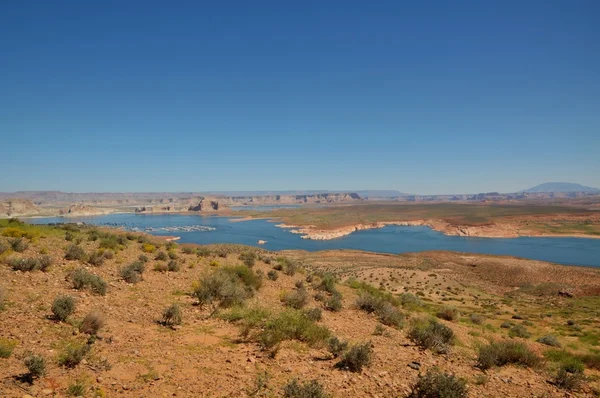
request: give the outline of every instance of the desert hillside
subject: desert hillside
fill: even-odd
[[[6,220],[0,221],[0,390],[5,397],[75,396],[94,397],[164,397],[168,396],[263,397],[531,397],[598,396],[600,369],[600,271],[592,268],[567,267],[515,258],[440,252],[400,255],[388,255],[351,251],[273,253],[254,248],[233,245],[179,246],[147,235],[73,225],[36,226]]]

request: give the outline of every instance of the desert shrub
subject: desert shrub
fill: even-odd
[[[258,340],[263,349],[270,349],[278,346],[280,342],[287,340],[297,340],[315,346],[322,344],[329,338],[330,332],[327,328],[316,324],[301,312],[296,310],[286,310],[267,320],[258,336]]]
[[[73,342],[64,346],[58,357],[58,362],[59,364],[68,368],[74,368],[83,360],[90,350],[91,347],[85,343]]]
[[[70,242],[74,240],[75,236],[72,232],[68,231],[65,234],[65,240]]]
[[[330,394],[327,393],[324,388],[317,380],[313,380],[302,383],[299,383],[295,378],[293,380],[287,383],[283,388],[283,398],[329,398]]]
[[[142,251],[145,253],[153,253],[155,252],[157,248],[153,245],[149,243],[143,243],[141,247]]]
[[[513,323],[508,321],[504,321],[500,326],[500,328],[504,328],[506,329],[510,328],[514,325]]]
[[[471,314],[469,317],[469,318],[473,324],[480,325],[481,325],[484,323],[485,319],[485,317],[479,314]]]
[[[528,367],[532,367],[536,365],[540,362],[540,358],[523,344],[515,341],[499,341],[497,342],[493,342],[488,345],[480,347],[477,362],[477,366],[483,370],[488,369],[494,366],[503,366],[509,364],[515,364]]]
[[[380,323],[378,323],[375,328],[373,334],[373,335],[380,336],[384,335],[385,334],[385,330],[384,326]]]
[[[6,296],[6,289],[4,286],[0,285],[0,311],[4,309],[5,302]]]
[[[177,254],[173,251],[168,251],[168,255],[169,259],[174,260],[178,258]]]
[[[178,261],[174,260],[170,260],[167,266],[168,270],[174,272],[178,272],[180,269],[180,265]]]
[[[163,311],[162,317],[162,321],[163,325],[172,327],[173,326],[182,324],[182,317],[181,310],[178,304],[174,303],[168,307]]]
[[[76,305],[74,297],[68,296],[60,296],[54,299],[51,309],[55,319],[59,321],[65,321],[75,310]]]
[[[320,282],[317,286],[317,289],[320,290],[333,294],[337,293],[336,286],[336,279],[334,275],[330,273],[326,273],[321,276],[321,278]]]
[[[76,380],[76,381],[68,386],[67,391],[67,395],[75,397],[84,397],[87,389],[86,385],[83,380]]]
[[[137,261],[121,268],[120,273],[121,278],[127,282],[134,284],[140,282],[142,279],[142,275],[145,269],[144,263]]]
[[[240,260],[248,267],[252,267],[255,265],[256,255],[254,252],[244,252],[239,255],[239,260]]]
[[[115,251],[114,251],[110,249],[106,249],[108,250],[104,250],[103,255],[105,259],[113,259],[115,255]]]
[[[22,238],[13,238],[15,239],[10,239],[9,242],[10,246],[13,251],[21,253],[25,251],[29,246],[27,242]]]
[[[342,311],[341,310],[343,305],[342,303],[342,299],[342,298],[340,294],[338,293],[334,294],[325,300],[324,304],[324,308],[329,311],[336,312]],[[315,299],[317,299],[316,296]]]
[[[404,326],[405,315],[389,303],[385,302],[376,312],[379,321],[385,325],[400,328]]]
[[[437,317],[448,321],[452,321],[457,320],[460,314],[458,310],[456,308],[452,307],[443,307],[436,315]]]
[[[1,255],[8,251],[10,247],[6,244],[5,243],[0,241],[0,255]]]
[[[138,261],[139,261],[143,263],[147,263],[149,260],[149,259],[146,255],[142,254],[138,256]]]
[[[0,358],[9,358],[13,351],[17,343],[16,341],[5,338],[0,337]]]
[[[315,307],[315,308],[310,309],[305,311],[305,314],[307,318],[313,321],[320,321],[322,318],[322,312],[320,308]]]
[[[86,254],[83,248],[82,249],[79,245],[71,244],[67,249],[65,255],[65,259],[70,260],[74,260],[85,261],[86,259]]]
[[[211,253],[209,249],[202,247],[197,249],[197,256],[202,257],[206,257],[210,256]]]
[[[26,272],[33,271],[39,269],[39,263],[37,259],[33,258],[11,258],[8,262],[11,267],[14,271],[19,271]]]
[[[100,277],[96,275],[89,273],[86,269],[81,268],[72,272],[70,276],[72,282],[75,289],[80,290],[88,288],[93,292],[101,295],[105,295],[107,286],[107,283]]]
[[[354,372],[358,372],[362,371],[362,368],[367,366],[370,364],[372,356],[372,350],[370,341],[362,344],[358,344],[351,347],[342,355],[341,359],[335,366],[340,369]]]
[[[529,333],[525,326],[518,324],[517,324],[510,329],[509,334],[510,337],[514,337],[527,338],[531,337],[531,333]]]
[[[332,354],[334,358],[337,358],[343,354],[348,348],[348,343],[347,341],[339,340],[336,336],[332,336],[328,341],[328,351]]]
[[[89,255],[88,260],[87,262],[91,265],[95,266],[99,266],[103,264],[105,259],[104,252],[100,251],[96,251]]]
[[[418,297],[411,293],[407,292],[400,294],[400,302],[403,308],[414,308],[422,306],[422,300]]]
[[[191,247],[183,247],[182,250],[183,253],[186,254],[195,254],[196,252],[195,248]]]
[[[37,378],[43,376],[46,372],[46,363],[43,357],[34,354],[30,354],[25,358],[24,363],[28,370],[28,375],[30,379]]]
[[[305,288],[304,283],[305,282],[301,280],[297,280],[296,282],[295,280],[294,286],[298,289],[303,289]]]
[[[440,323],[434,319],[422,320],[415,321],[408,332],[408,338],[421,348],[428,349],[436,353],[447,353],[454,342],[454,333],[450,328]]]
[[[536,341],[542,344],[555,347],[561,347],[561,345],[556,336],[550,335],[539,337]]]
[[[115,251],[119,250],[120,243],[118,242],[117,237],[113,236],[109,236],[111,237],[107,237],[100,239],[99,244],[99,248],[104,249],[110,249]]]
[[[155,260],[160,261],[166,261],[168,258],[167,254],[163,251],[159,251],[155,257]]]
[[[579,357],[584,364],[588,367],[596,370],[600,370],[600,355],[599,351],[594,353],[586,354],[579,355],[581,356]]]
[[[373,313],[382,306],[383,302],[382,300],[372,295],[367,293],[362,293],[364,294],[360,294],[356,301],[356,306],[360,309],[368,313]]]
[[[360,293],[375,297],[382,301],[388,301],[391,305],[397,306],[401,304],[401,300],[389,293],[377,288],[365,282],[363,282],[353,278],[352,278],[347,281],[348,286],[356,290],[359,290]]]
[[[570,391],[578,389],[582,383],[585,379],[583,365],[580,367],[574,367],[564,364],[563,363],[558,370],[552,381],[553,384],[563,389]]]
[[[104,326],[105,322],[104,317],[100,313],[96,312],[92,312],[88,314],[83,320],[79,328],[80,333],[88,334],[93,336],[97,334],[100,329]]]
[[[153,269],[158,272],[166,272],[168,269],[168,265],[164,263],[155,263]]]
[[[217,307],[230,307],[237,304],[241,304],[244,300],[252,296],[255,290],[258,290],[262,284],[262,279],[255,273],[246,266],[236,266],[234,267],[225,267],[218,270],[211,274],[204,276],[199,282],[193,293],[201,305],[211,304]]]
[[[269,272],[268,270],[267,277],[269,279],[275,281],[278,279],[278,273],[275,271],[274,270],[270,270]]]
[[[426,375],[419,375],[417,381],[413,386],[408,398],[466,398],[468,394],[466,383],[463,379],[457,378],[456,376],[443,373],[437,369],[427,371]]]
[[[299,309],[303,308],[308,302],[309,296],[307,290],[303,289],[297,289],[292,292],[288,292],[284,293],[281,300],[287,306],[292,308]]]

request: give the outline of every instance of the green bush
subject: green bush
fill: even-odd
[[[197,249],[197,256],[200,257],[206,257],[210,256],[211,253],[209,249],[202,247]]]
[[[122,279],[129,283],[135,284],[142,280],[142,275],[145,269],[144,263],[137,261],[130,264],[120,270],[120,275]]]
[[[367,292],[363,292],[357,299],[356,304],[358,308],[368,313],[374,313],[383,324],[396,327],[403,327],[405,316],[387,300],[384,298],[375,296]]]
[[[60,296],[55,299],[51,308],[53,314],[55,319],[59,321],[65,321],[75,310],[76,304],[74,298],[70,296]]]
[[[116,236],[109,236],[111,237],[106,237],[101,239],[99,242],[99,248],[104,249],[110,249],[114,251],[118,251],[120,247],[119,248],[120,244],[118,241]]]
[[[8,251],[11,248],[8,245],[1,241],[0,242],[0,255],[1,255]]]
[[[68,260],[73,260],[86,261],[87,257],[85,252],[83,248],[82,249],[79,245],[73,244],[67,248],[65,255],[65,259]]]
[[[536,366],[540,362],[540,358],[536,354],[531,351],[522,343],[514,341],[500,341],[496,342],[493,342],[488,345],[480,347],[477,362],[477,366],[483,370],[488,369],[494,366],[503,366],[509,364],[515,364],[530,367]]]
[[[309,295],[307,291],[303,288],[301,289],[297,289],[292,292],[288,292],[284,293],[282,297],[282,301],[286,306],[297,309],[301,309],[307,304],[309,299]]]
[[[197,250],[192,247],[183,247],[182,250],[183,253],[186,254],[195,254]]]
[[[156,260],[161,261],[165,261],[169,258],[168,257],[163,251],[159,251],[156,256],[155,259]]]
[[[454,333],[450,328],[440,323],[434,319],[422,320],[415,321],[408,332],[408,338],[421,348],[428,349],[436,353],[447,353],[452,345],[454,344]]]
[[[173,251],[168,251],[168,255],[169,259],[174,260],[176,260],[178,258],[177,254]]]
[[[169,271],[174,272],[178,272],[180,269],[180,264],[175,260],[170,260],[167,266],[168,270]]]
[[[89,352],[91,348],[88,344],[84,343],[73,342],[66,345],[59,354],[58,361],[59,364],[68,368],[73,368],[77,366],[85,357]]]
[[[210,304],[216,307],[229,307],[240,304],[246,299],[252,296],[256,290],[258,290],[262,284],[262,278],[245,266],[237,266],[235,267],[223,267],[211,274],[204,276],[199,282],[193,293],[201,305],[206,305]]]
[[[583,366],[575,368],[571,367],[567,365],[563,364],[558,370],[555,376],[552,381],[555,385],[563,389],[570,391],[577,390],[585,379]]]
[[[5,338],[0,337],[0,358],[9,358],[11,355],[17,343],[16,341]]]
[[[168,268],[168,265],[164,263],[160,262],[162,263],[155,263],[153,269],[158,272],[167,272]]]
[[[104,317],[100,313],[96,312],[92,312],[87,314],[80,325],[79,329],[80,333],[84,333],[90,335],[95,336],[102,327],[104,326],[105,322]]]
[[[88,260],[87,262],[91,265],[95,266],[99,266],[103,264],[105,259],[104,252],[100,251],[96,251],[89,255]]]
[[[87,388],[83,380],[76,380],[76,381],[68,386],[67,391],[67,395],[75,397],[81,397],[85,396],[86,390]]]
[[[348,348],[348,343],[347,341],[339,340],[336,336],[332,336],[328,341],[328,351],[332,354],[334,358],[337,358],[343,354]]]
[[[330,336],[330,331],[325,327],[316,324],[300,311],[294,310],[286,310],[267,320],[262,330],[258,336],[258,340],[261,346],[265,349],[270,349],[279,345],[280,342],[287,340],[296,340],[307,343],[312,346],[317,346],[323,344]]]
[[[162,321],[163,325],[167,326],[172,327],[176,325],[180,325],[182,322],[182,315],[181,310],[178,304],[174,303],[168,307],[163,311],[162,317]]]
[[[268,270],[267,277],[269,279],[275,281],[278,279],[278,273],[275,271],[274,270],[270,270],[269,272]]]
[[[386,301],[396,307],[400,305],[401,301],[390,293],[377,288],[365,282],[359,281],[353,278],[352,278],[347,281],[348,286],[358,291],[362,294],[366,294],[369,296],[375,297],[381,301]]]
[[[561,345],[556,336],[550,335],[539,337],[536,341],[542,344],[554,347],[561,347]]]
[[[47,271],[53,262],[51,257],[47,255],[43,255],[38,258],[12,258],[8,261],[11,268],[15,271],[29,272],[38,270]]]
[[[531,338],[531,333],[529,333],[525,326],[518,324],[517,324],[510,329],[509,334],[510,337]]]
[[[93,292],[100,295],[106,295],[107,284],[102,278],[96,275],[89,273],[86,269],[81,268],[72,272],[70,276],[71,280],[73,284],[73,288],[80,290],[88,288]]]
[[[400,295],[400,300],[402,307],[409,309],[419,307],[423,305],[422,300],[418,297],[409,292],[405,292]]]
[[[16,238],[14,239],[10,239],[9,242],[10,246],[13,251],[21,253],[25,251],[29,246],[27,242],[24,239],[20,238]]]
[[[436,314],[438,318],[440,318],[449,321],[453,321],[457,319],[460,315],[459,311],[455,308],[451,307],[444,307]]]
[[[329,398],[332,396],[327,393],[323,387],[317,380],[313,380],[302,383],[299,383],[295,378],[283,387],[283,398]]]
[[[336,279],[334,275],[330,273],[326,273],[321,276],[321,278],[320,282],[317,286],[317,289],[320,290],[325,291],[331,294],[333,294],[337,293],[336,286]]]
[[[484,323],[485,319],[485,317],[479,314],[471,314],[469,318],[473,324],[480,325],[481,325]]]
[[[437,369],[429,370],[425,375],[419,375],[417,381],[412,388],[412,390],[408,397],[411,398],[464,398],[468,397],[468,393],[465,381],[455,376],[443,373]]]
[[[342,295],[336,292],[335,294],[325,300],[324,304],[324,308],[329,311],[336,312],[338,312],[342,310]]]
[[[366,342],[368,343],[358,344],[353,346],[349,349],[342,355],[341,359],[335,366],[340,369],[349,371],[354,372],[358,372],[362,371],[362,368],[368,366],[371,362],[372,357],[372,353],[371,342]]]
[[[322,312],[320,308],[315,307],[315,308],[310,309],[305,311],[305,314],[307,318],[313,321],[320,321],[322,318]]]
[[[143,262],[141,263],[146,263],[150,260],[149,259],[146,255],[142,254],[141,253],[138,257],[138,261]]]
[[[46,363],[43,357],[36,355],[30,354],[25,358],[24,363],[28,370],[28,375],[30,379],[38,378],[46,374]]]

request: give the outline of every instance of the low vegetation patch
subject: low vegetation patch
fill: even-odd
[[[252,252],[244,252],[239,255],[239,259],[248,267],[252,267],[255,265],[256,257],[257,259],[256,253]]]
[[[0,358],[9,358],[11,355],[17,343],[16,341],[9,339],[0,337]]]
[[[550,346],[555,347],[561,347],[561,345],[556,336],[551,335],[547,335],[541,337],[536,340],[539,343]]]
[[[427,370],[426,375],[419,375],[417,381],[413,386],[408,398],[465,398],[468,396],[468,392],[465,380],[459,378],[455,376],[444,373],[437,369]]]
[[[171,327],[182,324],[182,315],[181,310],[178,304],[174,303],[168,307],[163,311],[162,318],[162,324],[166,326]]]
[[[87,335],[95,336],[99,331],[105,324],[104,316],[98,312],[92,312],[87,314],[80,325],[79,329],[80,333],[89,334]]]
[[[96,275],[92,274],[86,270],[82,268],[76,270],[71,273],[70,278],[72,282],[74,288],[78,290],[86,289],[90,289],[93,293],[101,295],[106,295],[107,284],[102,278]]]
[[[54,301],[51,308],[54,318],[58,321],[64,322],[75,310],[76,305],[74,297],[68,296],[58,296]]]
[[[332,336],[328,341],[328,350],[332,355],[335,358],[337,358],[347,351],[348,347],[348,342],[346,341],[341,340],[337,337],[336,336]]]
[[[84,249],[81,246],[74,244],[70,245],[69,245],[65,253],[65,259],[68,260],[76,260],[85,262],[87,260],[87,256]]]
[[[374,313],[382,324],[397,327],[403,327],[405,316],[386,299],[381,297],[375,296],[369,293],[364,292],[357,298],[356,305],[358,308],[368,313]]]
[[[283,388],[283,398],[329,398],[332,396],[327,393],[323,386],[316,380],[312,380],[301,383],[294,379],[287,383]]]
[[[242,265],[231,267],[223,267],[214,272],[203,277],[198,283],[193,292],[193,296],[196,297],[201,305],[212,305],[215,309],[219,307],[225,308],[240,304],[246,299],[254,295],[255,291],[259,289],[262,285],[262,278],[248,267]]]
[[[58,363],[62,366],[69,368],[73,368],[77,366],[85,357],[89,352],[91,347],[88,343],[71,342],[66,345],[59,354],[58,359]]]
[[[121,278],[126,282],[134,284],[140,282],[142,279],[142,275],[145,269],[145,264],[139,261],[130,264],[125,267],[121,268],[120,273]]]
[[[288,307],[299,309],[303,308],[308,302],[309,296],[308,292],[304,288],[300,288],[293,291],[284,293],[281,298],[281,301]]]
[[[30,354],[25,358],[24,363],[28,370],[28,377],[31,381],[42,376],[46,374],[46,362],[44,358],[40,356],[32,354]]]
[[[460,315],[460,313],[456,308],[452,307],[443,307],[436,315],[438,316],[436,317],[449,321],[453,321],[457,320]]]
[[[364,367],[368,366],[371,362],[373,354],[370,341],[365,343],[358,344],[351,347],[343,354],[340,361],[335,366],[336,368],[353,372],[361,372]]]
[[[495,366],[503,366],[509,364],[514,364],[529,367],[534,367],[540,363],[540,358],[522,343],[514,341],[497,341],[484,346],[480,347],[477,360],[477,366],[484,370],[489,369]]]
[[[30,272],[40,270],[46,272],[53,262],[51,257],[47,255],[43,255],[36,258],[12,258],[8,261],[11,268],[15,271]]]
[[[455,338],[453,330],[433,319],[427,320],[418,320],[413,323],[408,333],[408,338],[421,348],[428,349],[436,353],[445,353],[449,352],[450,348],[454,343]]]
[[[529,333],[526,327],[520,324],[517,324],[512,327],[509,332],[509,336],[511,337],[515,337],[524,338],[526,339],[531,337],[531,333]]]
[[[15,252],[21,253],[28,249],[29,245],[23,238],[16,238],[14,239],[10,239],[9,242],[11,249]]]

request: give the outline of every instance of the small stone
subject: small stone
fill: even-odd
[[[409,362],[408,367],[409,367],[415,370],[419,370],[421,366],[422,365],[418,362],[414,361],[410,363]]]
[[[43,394],[41,395],[51,395],[53,394],[53,390],[51,389],[43,389],[41,393]]]

